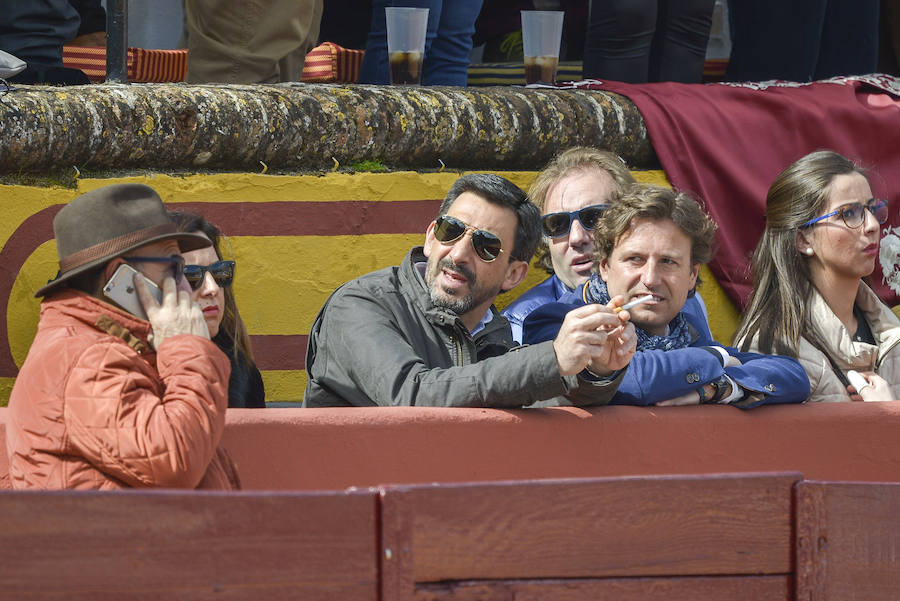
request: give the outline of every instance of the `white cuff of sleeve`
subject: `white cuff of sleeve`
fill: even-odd
[[[728,352],[724,347],[718,346],[713,345],[707,348],[713,349],[719,353],[721,357],[722,364],[723,366],[727,365],[730,356]]]

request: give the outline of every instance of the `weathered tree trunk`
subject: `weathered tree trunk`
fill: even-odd
[[[617,94],[583,90],[528,89],[516,87],[483,88],[352,86],[302,84],[267,86],[201,86],[153,84],[109,85],[60,88],[24,86],[0,98],[0,172],[35,172],[72,165],[90,169],[259,170],[261,160],[271,169],[291,170],[331,169],[334,158],[343,165],[362,160],[378,160],[389,166],[412,169],[437,169],[439,158],[449,168],[486,169],[540,169],[558,150],[575,145],[592,145],[619,153],[633,167],[653,167],[657,162],[639,112],[629,100]]]

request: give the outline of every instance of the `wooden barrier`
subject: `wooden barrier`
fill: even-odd
[[[805,601],[876,601],[899,598],[900,589],[900,484],[873,484],[822,482],[809,481],[797,485],[797,599]]]
[[[810,479],[838,481],[900,482],[900,445],[896,444],[900,423],[900,403],[826,403],[762,407],[748,411],[726,406],[561,408],[526,410],[456,409],[435,408],[229,409],[222,442],[236,461],[245,489],[292,491],[334,490],[381,485],[676,474],[680,475],[759,472],[800,472]],[[5,428],[8,410],[0,407],[0,449],[5,449]],[[6,454],[0,451],[0,481],[8,470]]]
[[[6,492],[0,493],[0,548],[4,551],[0,569],[0,599],[86,601],[132,599],[263,599],[270,601],[293,599],[333,601],[378,599],[377,528],[377,501],[375,492],[285,494],[175,492],[171,491],[83,492]]]
[[[561,601],[592,599],[689,601],[694,599],[743,600],[875,600],[895,598],[900,582],[896,550],[900,536],[900,484],[806,482],[798,472],[491,482],[382,487],[363,491],[306,493],[217,493],[188,491],[38,492],[0,492],[0,600],[211,599],[280,599],[402,601],[484,601],[490,599]]]
[[[900,423],[900,402],[882,403],[833,403],[764,407],[746,411],[727,406],[562,408],[529,410],[414,408],[290,409],[230,410],[223,442],[237,462],[244,485],[250,489],[291,490],[327,490],[392,484],[633,476],[638,475],[738,473],[747,472],[800,472],[810,479],[900,482],[900,445],[896,444]]]
[[[680,599],[747,599],[748,586],[755,598],[788,599],[791,587],[792,489],[800,474],[635,478],[395,487],[382,490],[383,600],[508,598],[511,589],[552,601],[588,597],[646,600],[648,589],[657,591],[655,598]]]

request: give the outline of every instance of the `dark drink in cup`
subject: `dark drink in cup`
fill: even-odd
[[[558,61],[558,57],[550,55],[543,55],[534,57],[525,57],[524,60],[526,84],[540,83],[552,85],[556,83],[556,76]]]
[[[391,84],[410,85],[419,85],[421,81],[421,77],[423,58],[423,53],[415,51],[408,52],[392,52],[389,54],[390,76]]]

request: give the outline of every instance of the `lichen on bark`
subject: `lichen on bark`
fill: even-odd
[[[584,90],[535,89],[516,87],[469,88],[299,84],[264,86],[195,86],[183,84],[105,84],[64,88],[24,86],[0,98],[0,173],[53,171],[71,165],[81,169],[240,170],[259,171],[261,161],[271,170],[296,171],[330,169],[336,160],[344,166],[359,161],[378,161],[392,168],[435,169],[441,164],[458,169],[539,169],[562,149],[577,145],[589,145],[612,150],[637,169],[657,166],[641,115],[628,99],[613,93]]]

